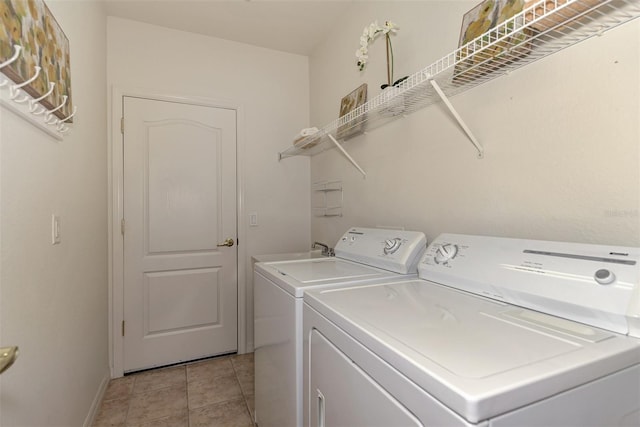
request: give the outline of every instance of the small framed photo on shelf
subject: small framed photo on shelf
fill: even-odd
[[[459,47],[463,48],[457,55],[453,81],[457,83],[463,83],[491,73],[527,55],[531,50],[530,38],[532,34],[531,30],[521,28],[524,24],[524,19],[511,19],[524,10],[525,0],[485,0],[464,15],[459,38]],[[505,21],[509,21],[506,25],[502,25]]]
[[[357,109],[359,107],[365,104],[367,100],[367,84],[363,84],[341,99],[339,117],[341,118]],[[337,139],[346,139],[362,133],[364,129],[364,114],[354,120],[349,120],[347,124],[338,125],[337,133]]]
[[[542,32],[554,29],[561,24],[572,20],[581,14],[605,2],[607,0],[584,0],[567,6],[559,13],[552,14],[546,18],[533,23],[531,27],[538,31]],[[562,6],[570,0],[546,0],[543,5],[539,0],[526,0],[524,7],[526,9],[532,8],[526,14],[525,19],[529,22],[537,18],[554,10],[558,6]],[[537,4],[535,8],[532,7]]]

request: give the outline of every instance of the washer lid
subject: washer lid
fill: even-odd
[[[386,277],[390,275],[371,267],[360,264],[346,262],[341,260],[333,259],[324,259],[305,262],[284,262],[272,266],[282,275],[286,275],[304,284],[308,284],[330,280],[338,280],[342,281],[366,278],[385,276]]]
[[[279,286],[296,297],[302,297],[305,289],[312,287],[324,287],[337,284],[373,281],[390,280],[395,280],[400,276],[392,272],[337,258],[336,257],[277,262],[256,264],[256,269],[268,274]]]
[[[640,362],[640,340],[619,335],[567,320],[479,297],[422,280],[311,292],[305,295],[305,301],[343,329],[357,340],[470,422],[475,423],[539,400]]]

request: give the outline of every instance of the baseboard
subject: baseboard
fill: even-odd
[[[111,377],[109,368],[107,369],[99,387],[93,401],[86,418],[83,424],[83,427],[91,427],[93,424],[101,405],[103,398],[108,386]]]

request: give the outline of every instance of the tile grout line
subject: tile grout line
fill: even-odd
[[[189,375],[188,368],[189,364],[185,364],[185,379],[186,383],[187,413],[187,427],[191,427],[191,412],[189,396]]]
[[[236,369],[236,365],[233,361],[233,358],[231,361],[237,381],[240,387],[243,400],[252,425],[255,425],[255,422],[253,418],[252,412],[249,406],[249,404],[247,400],[247,395],[243,387],[238,374],[238,370]]]
[[[126,427],[128,423],[128,419],[131,406],[132,399],[134,394],[135,387],[138,377],[133,376],[133,379],[130,392],[128,396],[127,403],[127,409],[124,421],[124,427]]]

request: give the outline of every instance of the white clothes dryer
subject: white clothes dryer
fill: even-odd
[[[603,427],[640,425],[640,249],[632,248],[446,234],[432,242],[419,265],[419,279],[307,292],[304,297],[304,426],[478,426],[491,427],[522,426]]]
[[[261,427],[297,427],[302,425],[302,324],[303,294],[310,289],[331,288],[417,277],[417,265],[426,248],[426,237],[422,232],[361,228],[351,228],[341,238],[335,246],[335,257],[302,260],[256,263],[254,273],[255,421]]]

